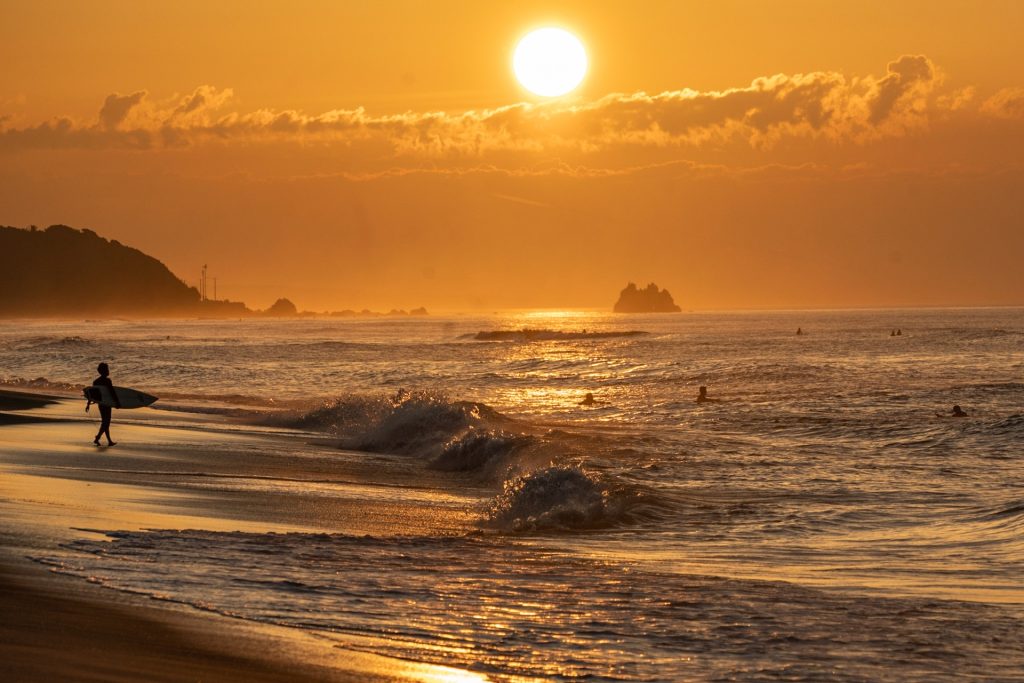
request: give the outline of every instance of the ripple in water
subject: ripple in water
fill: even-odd
[[[421,537],[387,538],[321,534],[259,534],[188,531],[109,533],[110,541],[81,540],[68,545],[66,555],[39,559],[59,570],[112,587],[249,619],[320,631],[371,637],[371,645],[350,645],[393,656],[467,668],[504,681],[526,676],[563,680],[654,681],[690,679],[788,681],[929,681],[962,679],[1013,680],[1024,667],[1024,626],[1012,613],[990,605],[929,599],[883,598],[806,588],[786,583],[658,573],[624,561],[600,561],[487,537]]]

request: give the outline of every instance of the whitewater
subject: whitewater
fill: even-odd
[[[566,311],[371,319],[12,321],[0,322],[0,387],[74,395],[93,379],[97,362],[108,361],[115,381],[162,397],[146,419],[170,428],[212,419],[208,437],[228,448],[231,433],[268,436],[260,462],[316,461],[317,479],[261,471],[230,477],[191,471],[191,485],[218,492],[247,491],[274,500],[298,490],[321,505],[324,522],[316,532],[105,529],[36,558],[48,566],[107,586],[237,617],[347,638],[370,652],[463,668],[496,681],[547,680],[1020,680],[1024,660],[1024,310],[1006,308],[708,313],[629,315]],[[117,412],[113,430],[138,418]],[[967,418],[949,417],[953,404],[963,406]],[[700,385],[715,402],[695,402]]]

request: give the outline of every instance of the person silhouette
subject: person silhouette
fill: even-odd
[[[101,404],[97,404],[99,409],[101,420],[100,428],[95,437],[93,442],[96,446],[100,446],[100,437],[105,434],[109,446],[117,445],[112,439],[110,433],[110,426],[112,414],[112,407]],[[107,363],[101,362],[97,367],[97,371],[99,375],[92,383],[93,386],[104,386],[108,387],[113,398],[114,406],[120,408],[120,404],[117,396],[113,389],[113,385],[112,381],[109,377],[110,371]]]
[[[954,405],[950,413],[936,413],[936,416],[944,418],[950,417],[959,418],[964,417],[968,417],[967,413],[963,411],[960,405]]]
[[[804,334],[801,327],[798,327],[798,328],[795,334],[799,336]]]
[[[579,402],[579,405],[584,406],[592,406],[598,403],[594,398],[593,393],[586,393],[586,394],[582,401]]]
[[[699,387],[699,392],[697,397],[695,399],[697,403],[712,402],[717,402],[721,400],[719,399],[707,397],[707,388],[704,384]]]

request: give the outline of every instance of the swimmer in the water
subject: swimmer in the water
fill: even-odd
[[[722,399],[711,398],[707,396],[707,387],[702,384],[699,388],[699,393],[696,399],[696,403],[713,402],[718,402]]]
[[[582,401],[579,402],[579,405],[584,406],[593,406],[599,403],[594,397],[592,393],[586,393],[586,394]]]
[[[936,413],[936,416],[941,417],[953,417],[957,418],[962,417],[968,417],[967,413],[963,411],[960,405],[954,405],[950,413]]]

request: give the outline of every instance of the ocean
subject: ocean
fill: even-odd
[[[214,470],[190,473],[192,487],[223,493],[254,491],[278,500],[298,490],[321,508],[318,528],[286,532],[104,529],[101,537],[73,539],[38,561],[104,585],[237,617],[342,637],[351,646],[406,659],[448,665],[490,680],[676,681],[681,680],[849,681],[1022,680],[1024,662],[1024,309],[923,309],[618,315],[583,311],[518,312],[419,318],[194,320],[10,321],[0,323],[0,387],[73,393],[92,381],[98,361],[110,363],[113,381],[161,396],[147,420],[174,427],[198,416],[219,421],[208,432],[213,455],[232,432],[269,435],[260,463],[316,458],[318,477],[294,478],[256,467],[250,476],[218,476]],[[715,401],[694,401],[701,385]],[[113,427],[137,419],[122,410]],[[949,416],[955,403],[968,417]]]

